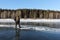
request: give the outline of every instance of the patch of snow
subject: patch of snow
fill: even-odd
[[[0,22],[5,22],[3,23],[8,22],[14,22],[14,20],[12,19],[0,19]]]
[[[20,22],[60,22],[60,19],[20,19]],[[14,19],[0,19],[0,22],[15,22]]]
[[[0,25],[0,27],[11,27],[15,28],[15,25]]]
[[[24,22],[60,22],[60,19],[22,19],[19,21]]]
[[[26,28],[27,29],[39,31],[44,31],[55,32],[60,32],[60,28],[53,28],[42,26],[35,26],[37,27],[33,26],[34,27],[29,26],[29,27],[26,25],[20,25],[24,28],[21,28],[21,29],[25,28],[24,29]]]

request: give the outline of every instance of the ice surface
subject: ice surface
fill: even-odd
[[[33,27],[25,25],[21,25],[23,28],[20,29],[27,29],[39,31],[43,31],[54,32],[60,32],[60,28],[53,28],[42,26],[31,26]]]
[[[32,26],[34,27],[30,26],[24,25],[25,26],[21,25],[23,27],[20,29],[28,29],[41,31],[51,31],[56,32],[60,32],[60,27],[59,29],[57,28],[53,28],[41,26],[40,27],[36,26],[37,27]],[[52,22],[57,23],[55,22],[60,22],[60,19],[20,19],[21,22]],[[5,22],[3,23],[8,22],[14,22],[14,20],[12,19],[0,19],[0,22]],[[15,25],[0,25],[0,27],[11,27],[15,28]]]
[[[39,31],[43,31],[54,32],[60,32],[60,28],[52,28],[44,26],[35,26],[25,25],[21,25],[22,28],[19,28],[18,26],[16,27],[20,29],[24,30],[22,29],[27,30],[32,30]],[[0,25],[0,27],[11,27],[15,28],[15,25]]]

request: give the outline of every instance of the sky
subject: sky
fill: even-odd
[[[0,0],[0,8],[5,9],[21,9],[25,8],[30,9],[40,9],[53,10],[60,10],[60,0]]]

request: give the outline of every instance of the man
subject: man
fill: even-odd
[[[20,18],[21,17],[17,16],[13,19],[15,20],[15,24],[16,26],[15,25],[16,29],[18,24],[20,29],[21,28],[20,25]]]

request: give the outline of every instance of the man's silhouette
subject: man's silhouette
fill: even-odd
[[[20,25],[20,18],[21,17],[17,16],[14,18],[15,22],[15,25],[16,29],[18,24],[20,29],[21,28]]]

